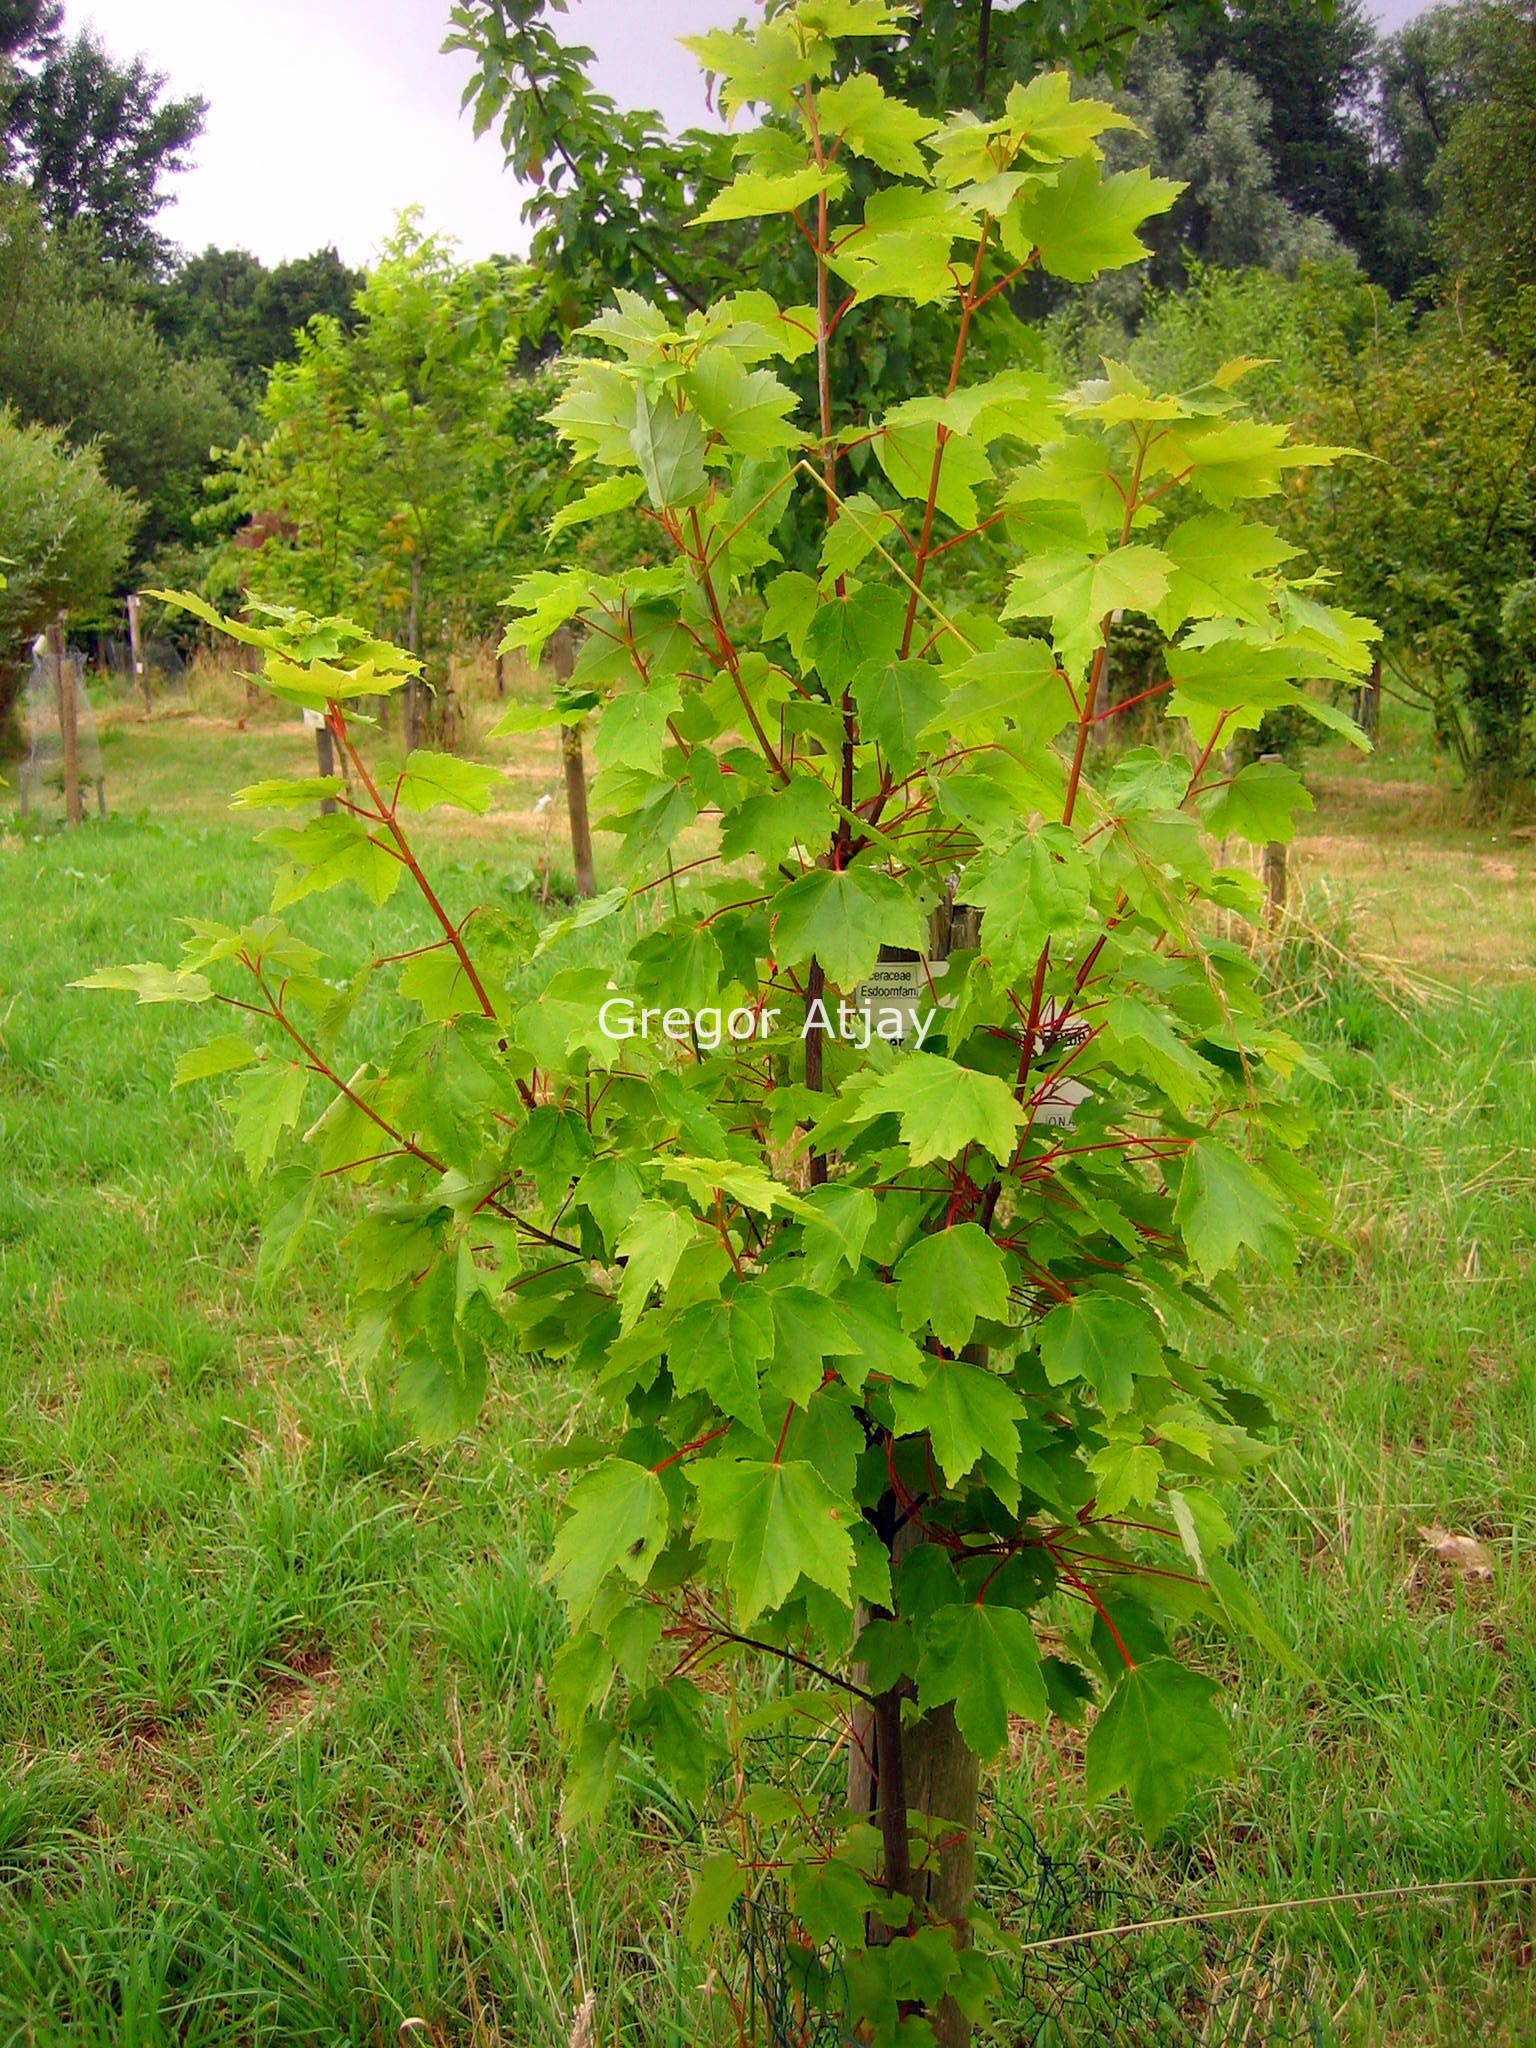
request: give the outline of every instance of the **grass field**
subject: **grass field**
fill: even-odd
[[[104,725],[110,819],[76,832],[0,829],[0,2045],[414,2044],[687,2048],[732,2038],[724,2005],[674,1927],[683,1881],[673,1818],[635,1770],[624,1815],[597,1840],[559,1834],[557,1768],[539,1680],[559,1625],[539,1572],[554,1503],[528,1452],[567,1418],[569,1391],[509,1376],[476,1436],[429,1455],[392,1419],[386,1393],[345,1366],[339,1276],[325,1244],[271,1299],[252,1279],[258,1201],[203,1090],[169,1093],[170,1066],[199,1023],[67,987],[99,963],[166,955],[177,915],[239,916],[262,906],[264,860],[221,808],[228,787],[310,759],[294,727],[235,721],[228,706]],[[1231,1680],[1243,1776],[1209,1793],[1155,1853],[1138,1846],[1123,1811],[1080,1812],[1074,1738],[1025,1741],[998,1808],[1028,1817],[1047,1846],[1155,1914],[1536,1873],[1536,1562],[1530,1551],[1536,1476],[1536,848],[1467,824],[1418,759],[1385,752],[1362,769],[1319,757],[1319,808],[1301,852],[1323,933],[1294,941],[1283,993],[1332,1071],[1313,1160],[1337,1192],[1336,1233],[1286,1293],[1257,1300],[1248,1338],[1292,1411],[1274,1470],[1242,1508],[1244,1566],[1313,1674],[1301,1682],[1213,1638],[1206,1657]],[[1536,2037],[1536,1901],[1528,1889],[1474,1889],[1229,1922],[1237,1952],[1283,1958],[1331,2039],[1355,2043],[1520,2044]],[[505,815],[434,843],[451,906],[516,885],[542,857],[542,758],[510,788]],[[1000,2041],[1035,2041],[1025,2016]]]

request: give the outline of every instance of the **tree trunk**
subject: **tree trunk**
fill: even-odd
[[[976,1880],[980,1761],[964,1742],[949,1704],[903,1724],[901,1687],[855,1709],[848,1774],[849,1808],[875,1818],[884,1844],[885,1881],[890,1890],[910,1896],[920,1917],[958,1926],[966,1939]],[[972,2037],[971,2023],[952,1999],[946,1998],[931,2018],[938,2048],[966,2048]],[[907,1522],[897,1529],[890,1545],[894,1567],[918,1539],[915,1523]],[[911,1817],[945,1826],[921,1831],[926,1843],[913,1858]],[[868,1934],[872,1944],[900,1938],[873,1921]],[[967,1356],[985,1358],[979,1347],[967,1347]]]
[[[931,1921],[955,1923],[966,1941],[976,1882],[980,1760],[966,1746],[948,1704],[926,1715],[901,1731],[907,1811],[950,1826],[940,1832],[921,1869],[914,1873],[915,1896]],[[965,2048],[971,2039],[972,2025],[952,1999],[946,1998],[932,2018],[937,2048]]]

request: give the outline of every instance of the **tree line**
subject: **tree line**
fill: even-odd
[[[565,472],[545,425],[554,356],[590,350],[579,330],[621,289],[688,309],[743,287],[804,300],[811,274],[803,237],[763,236],[749,220],[686,226],[731,167],[732,135],[711,124],[671,133],[655,112],[620,110],[591,84],[591,58],[546,0],[460,0],[449,16],[447,44],[473,57],[469,114],[527,188],[528,260],[465,265],[418,223],[404,222],[365,281],[328,251],[270,271],[238,250],[179,255],[156,227],[169,179],[183,173],[206,109],[170,98],[146,58],[115,59],[86,32],[66,33],[58,0],[15,0],[1,12],[6,230],[0,250],[0,401],[12,410],[5,434],[54,429],[51,460],[98,468],[101,534],[77,600],[88,605],[147,575],[201,583],[224,601],[255,572],[229,535],[256,520],[262,584],[272,595],[354,605],[440,662],[456,634],[490,630],[509,579],[541,549],[540,526],[558,506]],[[1383,620],[1391,687],[1429,703],[1446,747],[1490,786],[1528,773],[1532,504],[1532,293],[1536,288],[1533,8],[1523,0],[1458,0],[1383,38],[1358,0],[1331,10],[1287,0],[1080,0],[1063,10],[997,9],[987,0],[924,0],[871,72],[922,114],[996,112],[1012,82],[1064,62],[1137,123],[1105,139],[1110,163],[1184,188],[1148,229],[1149,260],[1101,279],[1021,276],[996,307],[985,344],[992,365],[1049,360],[1094,370],[1105,355],[1203,375],[1218,344],[1280,359],[1259,386],[1271,401],[1371,457],[1308,487],[1286,513],[1298,544],[1340,564],[1339,596]],[[865,415],[930,380],[947,344],[929,307],[893,300],[858,335],[833,336],[837,373]],[[601,548],[610,531],[597,519],[566,545]]]

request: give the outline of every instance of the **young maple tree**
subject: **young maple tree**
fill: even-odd
[[[1124,1793],[1150,1836],[1229,1755],[1215,1684],[1180,1657],[1173,1625],[1215,1611],[1281,1649],[1225,1556],[1232,1533],[1212,1487],[1255,1461],[1264,1396],[1219,1345],[1243,1259],[1282,1269],[1319,1201],[1283,1089],[1303,1054],[1263,1013],[1257,964],[1209,912],[1258,913],[1255,878],[1214,864],[1212,838],[1281,839],[1304,792],[1284,765],[1225,766],[1223,742],[1282,707],[1347,726],[1305,682],[1357,676],[1370,658],[1360,624],[1284,578],[1288,548],[1237,508],[1327,455],[1236,414],[1239,361],[1193,392],[1155,394],[1121,367],[1070,391],[1022,368],[967,382],[967,344],[990,302],[1033,266],[1074,281],[1139,258],[1138,225],[1173,195],[1145,172],[1105,176],[1096,138],[1123,118],[1047,73],[1011,90],[1001,117],[933,123],[884,94],[858,59],[900,24],[883,0],[800,0],[757,29],[696,39],[728,105],[763,110],[708,218],[784,219],[815,253],[816,303],[784,308],[751,291],[682,318],[629,294],[593,324],[555,415],[575,458],[600,473],[563,522],[631,511],[651,533],[651,563],[612,577],[574,566],[526,577],[508,643],[534,652],[573,620],[586,634],[574,685],[596,696],[597,800],[626,882],[530,940],[488,910],[449,912],[427,882],[406,826],[432,804],[486,805],[494,772],[419,752],[393,778],[370,771],[349,702],[399,682],[412,664],[333,619],[239,625],[280,696],[324,708],[352,783],[262,784],[247,805],[340,800],[338,814],[269,833],[285,863],[270,917],[242,930],[199,925],[180,965],[97,976],[153,999],[234,1000],[268,1020],[267,1045],[225,1037],[183,1062],[183,1076],[238,1067],[239,1140],[262,1167],[321,1083],[330,1101],[286,1166],[265,1260],[280,1266],[331,1180],[355,1185],[358,1348],[394,1356],[404,1396],[440,1432],[474,1418],[492,1358],[565,1360],[587,1412],[552,1564],[570,1624],[548,1688],[574,1755],[570,1816],[599,1814],[628,1745],[697,1792],[719,1777],[722,1850],[701,1867],[691,1921],[703,1933],[750,1888],[782,1884],[797,1935],[801,1991],[870,2043],[958,2043],[1002,1995],[994,1942],[974,1903],[979,1770],[1004,1752],[1011,1718],[1085,1720],[1087,1795]],[[947,384],[864,421],[839,414],[828,340],[875,299],[949,304],[956,336]],[[276,915],[307,891],[353,882],[378,901],[409,877],[432,920],[426,945],[337,989]],[[1111,757],[1094,748],[1110,631],[1122,609],[1147,615],[1166,638],[1168,744]],[[905,960],[930,1016],[920,1048],[850,1028],[873,970]],[[772,1727],[807,1739],[774,1786],[714,1769],[720,1742]],[[342,1054],[365,985],[395,981],[410,1024],[393,1047]],[[941,601],[975,548],[1004,548],[1010,567],[1002,616]],[[793,500],[819,507],[819,560],[784,566]],[[739,1658],[761,1697],[747,1717],[701,1676]],[[772,364],[815,358],[819,404],[807,421]],[[625,1037],[604,1026],[617,999],[685,1022]],[[847,1769],[827,1773],[826,1730],[840,1728]],[[871,193],[848,209],[851,165]]]

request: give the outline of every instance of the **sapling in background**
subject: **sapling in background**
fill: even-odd
[[[1088,1722],[1084,1788],[1158,1835],[1199,1778],[1231,1768],[1216,1684],[1188,1661],[1179,1623],[1215,1613],[1283,1651],[1225,1557],[1232,1535],[1215,1489],[1257,1461],[1265,1401],[1220,1348],[1244,1264],[1283,1269],[1320,1206],[1283,1090],[1302,1055],[1264,1012],[1252,953],[1211,933],[1258,911],[1253,875],[1213,864],[1212,840],[1285,838],[1304,791],[1285,765],[1227,766],[1226,742],[1283,708],[1348,728],[1311,682],[1349,683],[1369,666],[1368,630],[1284,573],[1291,551],[1243,508],[1331,455],[1241,417],[1239,361],[1193,392],[1155,393],[1121,368],[1067,390],[1034,367],[966,374],[989,311],[1034,270],[1076,282],[1139,259],[1138,228],[1174,190],[1143,172],[1105,176],[1097,138],[1124,119],[1049,72],[1011,89],[1001,117],[933,123],[885,94],[859,62],[902,26],[881,0],[801,0],[756,28],[695,39],[728,109],[753,108],[737,175],[704,212],[800,236],[815,259],[815,302],[784,307],[753,290],[693,313],[628,295],[591,325],[554,416],[591,488],[564,516],[643,521],[650,565],[611,576],[572,566],[525,577],[506,644],[537,654],[563,624],[584,636],[573,686],[593,694],[594,801],[620,884],[539,935],[433,892],[410,837],[418,811],[488,804],[494,772],[424,752],[384,773],[349,706],[403,681],[413,664],[341,623],[275,613],[237,624],[280,696],[323,708],[352,775],[339,814],[269,833],[284,864],[271,917],[241,931],[198,925],[180,965],[99,975],[153,999],[236,1002],[263,1022],[184,1061],[185,1076],[236,1070],[238,1137],[255,1167],[284,1156],[265,1264],[279,1269],[335,1184],[349,1186],[358,1354],[394,1357],[401,1394],[430,1432],[471,1426],[490,1372],[546,1371],[570,1488],[551,1566],[570,1622],[548,1689],[570,1747],[569,1822],[599,1824],[625,1752],[642,1752],[709,1816],[690,1922],[701,1942],[750,1890],[787,1900],[802,1998],[869,2043],[958,2043],[1007,2009],[998,1935],[973,1906],[980,1773],[1005,1754],[1011,1723]],[[954,346],[946,384],[863,420],[839,409],[835,343],[881,298],[949,311]],[[422,894],[424,945],[339,990],[279,917],[301,895],[351,882],[376,902],[404,883]],[[1150,619],[1164,641],[1163,744],[1101,752],[1106,649],[1119,612]],[[929,961],[950,948],[923,1048],[841,1034],[833,1021],[882,961]],[[661,1012],[750,1011],[750,1035],[610,1034],[599,1015],[615,993]],[[1001,612],[963,602],[971,554],[1007,571]],[[249,805],[314,804],[311,780],[243,793]],[[379,984],[409,1021],[387,1044]]]

